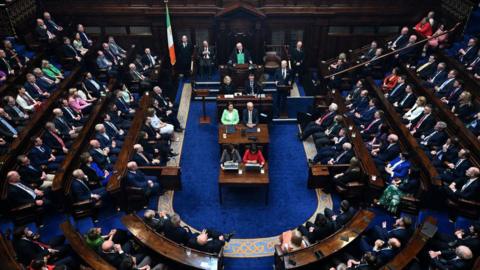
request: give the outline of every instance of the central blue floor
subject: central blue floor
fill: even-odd
[[[307,174],[307,163],[302,143],[294,138],[298,128],[293,124],[279,124],[270,126],[269,166],[270,188],[269,205],[264,204],[264,190],[253,188],[229,188],[223,190],[224,202],[220,206],[219,199],[218,183],[220,148],[218,141],[218,124],[216,118],[216,105],[212,102],[207,104],[207,113],[212,119],[212,125],[199,125],[198,119],[201,114],[201,103],[192,101],[184,140],[181,164],[189,164],[182,167],[182,190],[174,194],[174,209],[186,223],[197,229],[211,228],[224,232],[236,231],[235,238],[250,238],[274,236],[305,222],[315,211],[317,204],[317,200],[315,192],[306,188]]]

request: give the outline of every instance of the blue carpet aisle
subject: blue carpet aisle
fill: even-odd
[[[220,149],[218,143],[216,112],[215,103],[207,103],[207,113],[212,118],[213,124],[200,126],[197,121],[201,113],[201,102],[192,102],[185,138],[181,164],[189,164],[182,167],[182,180],[183,190],[175,193],[174,202],[174,209],[187,224],[197,229],[205,227],[221,230],[225,232],[236,231],[236,238],[268,237],[277,235],[286,230],[297,226],[309,218],[314,213],[317,203],[315,192],[305,188],[307,176],[307,165],[302,145],[299,141],[288,139],[294,137],[297,129],[296,125],[273,125],[270,129],[270,148],[269,152],[270,180],[270,195],[268,207],[264,203],[264,191],[249,188],[237,189],[224,189],[224,205],[219,205],[218,188],[218,180]]]

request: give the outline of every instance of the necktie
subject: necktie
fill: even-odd
[[[39,94],[43,94],[43,92],[39,86],[35,83],[32,83],[32,86],[36,89]]]
[[[449,79],[442,83],[442,84],[439,89],[441,90],[453,80],[453,78],[451,79]]]
[[[342,157],[346,154],[346,151],[344,151],[338,156],[337,157],[335,160],[335,163],[337,163],[340,159]]]
[[[34,167],[31,165],[29,165],[28,168],[30,168],[30,169],[35,171],[38,172],[38,170]]]
[[[398,85],[392,90],[392,93],[391,91],[390,96],[394,95],[398,90],[398,88],[399,90],[401,86],[402,88],[403,83],[402,83]]]
[[[466,183],[462,186],[461,191],[462,192],[472,183],[478,178],[474,178],[476,179],[469,179],[467,183]]]
[[[450,99],[458,92],[460,88],[455,88],[450,94],[448,98],[449,99]]]
[[[284,69],[282,69],[282,76],[284,80],[286,77],[286,70]]]
[[[251,91],[251,93],[254,94],[254,83],[252,80],[250,83]]]
[[[377,119],[373,121],[367,126],[367,129],[366,127],[365,131],[369,131],[372,126],[381,119]]]
[[[17,135],[18,133],[16,129],[7,121],[2,117],[0,117],[0,121],[3,125],[7,127],[12,134]]]
[[[150,162],[146,156],[142,153],[139,153],[139,155],[148,163],[146,164],[150,164]]]
[[[468,50],[465,50],[465,54],[461,56],[460,60],[463,61],[464,57],[468,54],[467,53],[474,47],[470,46],[466,49]]]
[[[478,57],[473,61],[471,62],[469,66],[472,67],[474,67],[480,60],[480,56]]]
[[[403,163],[403,159],[402,161],[401,159],[395,163],[391,168],[393,170],[398,166]]]
[[[397,38],[393,43],[393,47],[396,47],[396,43],[404,36],[402,35],[401,35],[398,37]]]
[[[463,159],[459,159],[456,163],[454,168],[456,169],[463,161]]]
[[[320,121],[320,126],[322,124],[324,120],[330,116],[332,112],[330,112],[328,113],[322,117]]]
[[[248,122],[247,120],[248,124],[252,124],[253,123],[252,116],[252,111],[248,111]]]
[[[433,132],[429,135],[424,138],[424,142],[428,142],[430,138],[434,135],[438,133],[438,131],[435,131]]]
[[[89,80],[91,84],[93,84],[96,89],[99,90],[100,89],[100,85],[94,80]]]
[[[105,125],[106,124],[112,128],[115,132],[116,133],[120,132],[119,131],[115,125],[114,125],[110,122],[109,121],[105,121]]]
[[[29,187],[28,187],[25,185],[19,182],[17,183],[14,184],[14,185],[28,193],[33,199],[36,199],[36,195],[34,191],[35,190],[33,190]]]
[[[418,129],[427,117],[429,114],[424,115],[420,120],[419,120],[417,124],[416,124],[414,129]]]
[[[419,72],[426,68],[427,67],[432,63],[428,62],[422,65],[422,66],[417,69],[417,72]]]
[[[50,132],[50,133],[57,141],[62,147],[63,148],[65,148],[65,144],[62,138],[55,133],[51,131]]]
[[[75,118],[75,117],[72,111],[69,107],[65,107],[65,109],[67,112],[72,118],[72,119]]]
[[[15,112],[20,116],[18,117],[22,117],[22,118],[26,115],[16,106],[11,107],[13,108]]]
[[[401,106],[403,106],[403,105],[408,98],[411,94],[410,92],[409,94],[408,94],[404,97],[400,103]]]
[[[435,81],[436,77],[443,71],[438,71],[434,76],[432,79],[432,82]]]
[[[45,152],[45,149],[43,147],[39,146],[37,148],[40,152],[44,153],[42,152]]]

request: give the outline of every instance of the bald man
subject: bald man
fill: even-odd
[[[188,37],[185,35],[183,35],[180,42],[175,49],[176,49],[177,61],[176,66],[176,70],[177,70],[179,74],[183,74],[184,76],[188,76],[190,71],[193,48],[192,44],[188,41]]]
[[[276,70],[274,77],[277,87],[276,99],[276,103],[277,109],[275,114],[277,118],[281,112],[286,112],[287,102],[287,98],[290,94],[290,91],[285,90],[278,88],[284,86],[291,86],[293,82],[293,75],[291,71],[288,67],[288,64],[286,60],[282,60],[280,68]]]
[[[126,183],[127,187],[139,188],[142,189],[144,193],[147,198],[152,195],[157,194],[160,188],[159,184],[154,177],[147,177],[142,171],[138,170],[138,164],[134,161],[130,161],[127,165],[127,170],[128,168]]]
[[[304,64],[305,56],[303,48],[303,44],[302,41],[298,41],[296,44],[295,48],[291,51],[291,63],[294,75],[299,76],[300,80],[304,71]]]
[[[464,269],[468,269],[468,267],[472,262],[473,255],[471,249],[464,245],[460,245],[454,249],[450,249],[439,251],[429,251],[429,255],[431,259],[431,265],[432,269],[453,269],[457,270]]]

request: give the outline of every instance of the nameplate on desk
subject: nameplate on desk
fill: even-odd
[[[224,99],[225,98],[229,99],[234,98],[234,95],[232,94],[226,94],[228,95],[224,95]]]

